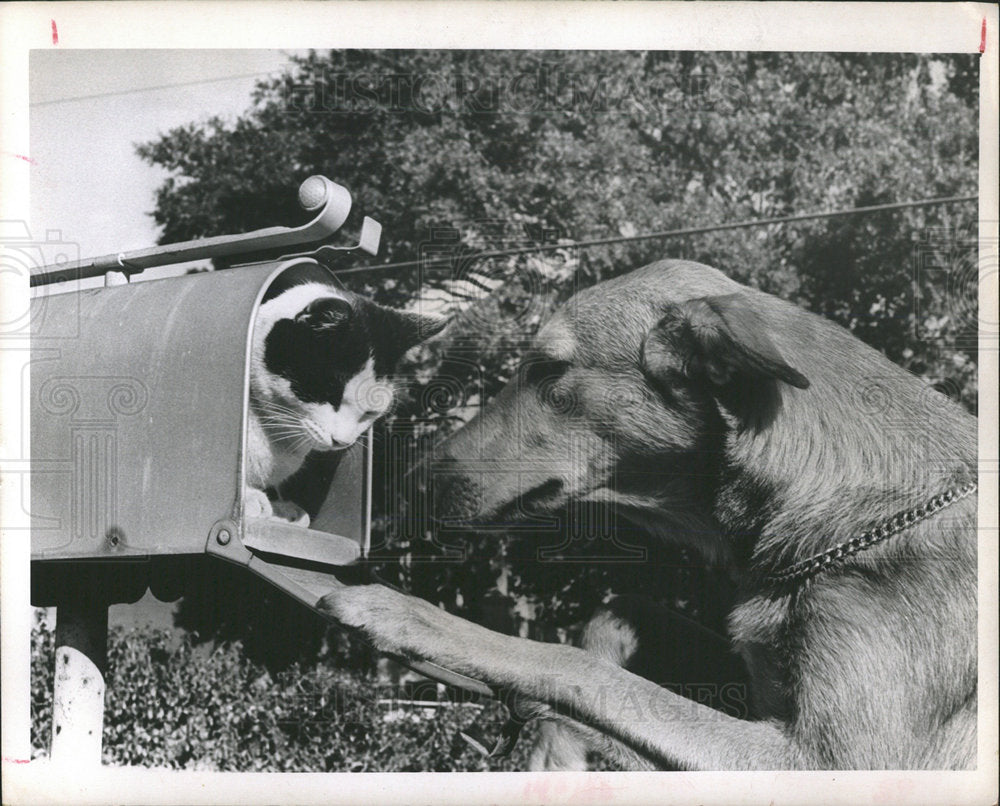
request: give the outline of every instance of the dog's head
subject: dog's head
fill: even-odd
[[[431,471],[438,517],[501,525],[557,509],[570,500],[606,502],[636,512],[689,506],[710,493],[730,415],[758,428],[780,399],[779,386],[808,387],[808,380],[786,363],[769,335],[774,306],[790,306],[764,294],[752,291],[701,264],[673,261],[654,264],[578,293],[541,329],[515,377],[480,414],[445,443]]]

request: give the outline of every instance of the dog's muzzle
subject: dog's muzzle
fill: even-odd
[[[432,515],[437,522],[474,522],[483,515],[484,492],[479,482],[460,472],[432,468],[429,480],[429,491],[432,504]]]

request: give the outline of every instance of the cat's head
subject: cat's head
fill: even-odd
[[[387,377],[404,352],[442,329],[447,320],[387,308],[338,288],[319,283],[308,283],[290,287],[261,304],[255,326],[251,376],[252,405],[271,438],[295,450],[338,450],[350,446],[379,417],[390,409],[394,390]]]

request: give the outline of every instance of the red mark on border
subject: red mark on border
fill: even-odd
[[[53,18],[51,21],[52,43],[54,45],[59,45],[59,37],[56,22]]]
[[[3,151],[4,156],[10,156],[21,160],[33,165],[36,164],[36,161],[28,156],[13,152]]]
[[[986,46],[987,24],[986,18],[983,18],[982,22],[981,31],[981,39],[979,47],[979,53],[982,54],[985,52]]]
[[[26,764],[30,763],[30,759],[25,759],[6,757],[2,757],[4,762],[16,764]]]

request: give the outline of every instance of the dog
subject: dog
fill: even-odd
[[[621,595],[601,606],[583,628],[578,645],[585,650],[693,700],[734,716],[749,717],[749,680],[743,660],[733,652],[726,637],[661,602],[639,595]],[[530,702],[517,704],[524,715],[534,715],[540,723],[528,760],[529,771],[584,771],[590,768],[591,755],[595,754],[623,769],[644,770],[656,768],[651,762],[618,743],[574,721]]]
[[[957,405],[836,325],[774,296],[743,286],[710,267],[688,261],[661,261],[579,291],[540,329],[518,374],[478,416],[444,442],[433,465],[434,508],[440,523],[511,523],[558,511],[574,500],[609,504],[656,539],[678,542],[731,574],[739,594],[728,618],[729,638],[745,664],[751,689],[748,717],[730,715],[624,669],[611,658],[573,646],[542,643],[495,633],[423,601],[378,585],[336,585],[319,603],[325,614],[362,633],[382,652],[439,664],[546,707],[655,768],[699,770],[780,769],[960,769],[974,766],[977,734],[976,420]]]

